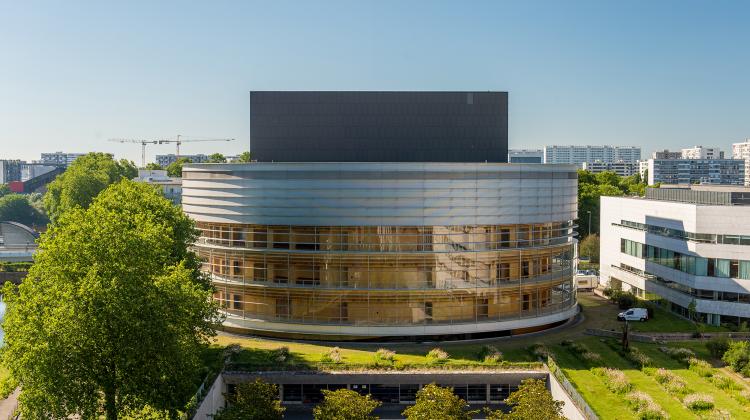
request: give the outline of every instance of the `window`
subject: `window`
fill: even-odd
[[[510,264],[508,263],[499,263],[497,266],[497,279],[501,281],[508,280],[510,279]]]
[[[290,303],[288,297],[276,298],[275,306],[276,316],[283,319],[289,318],[290,314]]]
[[[242,296],[239,294],[234,294],[233,297],[233,309],[240,310],[242,309]]]
[[[253,266],[253,280],[256,281],[266,281],[266,267],[265,263],[260,262],[256,262]]]
[[[521,276],[522,278],[529,277],[530,273],[530,262],[527,260],[521,262]]]
[[[512,247],[511,246],[510,240],[511,241],[510,229],[502,228],[504,229],[500,229],[500,233],[499,238],[500,240],[499,247],[504,248]]]
[[[343,321],[348,321],[348,314],[349,316],[348,309],[348,302],[341,302],[340,305],[340,320]]]
[[[433,306],[432,302],[425,302],[424,305],[425,322],[430,323],[433,321]]]
[[[486,297],[482,299],[478,299],[477,302],[477,319],[480,320],[484,320],[488,319],[489,311],[489,301]]]

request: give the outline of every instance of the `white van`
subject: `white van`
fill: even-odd
[[[632,308],[618,314],[618,320],[623,321],[627,320],[628,321],[646,321],[648,318],[648,310],[645,308]]]

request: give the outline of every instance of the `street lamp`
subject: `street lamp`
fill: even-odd
[[[588,232],[587,236],[591,234],[591,211],[587,211],[588,215]]]

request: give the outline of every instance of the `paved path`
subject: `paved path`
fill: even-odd
[[[7,398],[3,400],[0,400],[0,420],[14,419],[15,417],[13,415],[17,407],[18,401],[18,396],[20,392],[20,388],[18,388]]]

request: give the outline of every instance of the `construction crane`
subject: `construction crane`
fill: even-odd
[[[180,146],[182,143],[193,142],[206,142],[229,141],[234,141],[234,138],[220,138],[216,139],[198,138],[188,138],[186,139],[181,136],[183,135],[177,135],[175,140],[158,140],[158,144],[176,143],[176,157],[179,158],[180,156]]]
[[[128,139],[110,139],[107,141],[122,143],[130,143],[141,144],[142,148],[142,167],[145,167],[145,157],[146,145],[151,144],[160,144],[160,140],[150,140]]]

